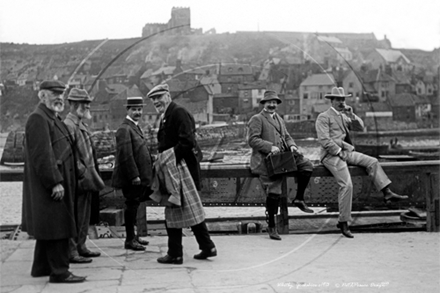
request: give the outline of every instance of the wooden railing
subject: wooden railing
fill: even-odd
[[[439,197],[439,175],[440,161],[435,161],[381,162],[381,166],[393,182],[392,187],[396,192],[410,195],[410,200],[398,204],[397,208],[401,209],[410,205],[414,205],[427,209],[427,231],[439,231],[440,214]],[[264,205],[265,197],[263,190],[257,176],[251,173],[248,164],[202,163],[202,183],[201,198],[204,205],[223,205],[230,206],[253,205]],[[320,164],[314,168],[311,182],[306,192],[307,203],[313,206],[324,206],[337,209],[337,186],[330,172]],[[353,179],[354,187],[353,208],[366,206],[381,208],[385,206],[380,190],[376,191],[364,168],[351,166],[349,169]],[[280,205],[281,210],[280,233],[288,233],[288,198],[294,198],[295,174],[290,174],[283,184],[283,194]],[[11,181],[23,181],[23,168],[1,168],[0,173],[0,182]],[[101,170],[102,175],[108,185],[113,170]],[[122,196],[120,201],[123,205]]]

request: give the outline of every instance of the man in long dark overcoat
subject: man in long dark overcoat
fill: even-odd
[[[127,110],[127,116],[119,127],[116,133],[116,147],[115,166],[112,178],[112,186],[116,188],[121,188],[125,201],[124,218],[125,222],[126,236],[124,248],[137,251],[145,250],[144,245],[148,245],[148,241],[141,239],[135,232],[134,227],[136,223],[137,211],[140,205],[140,201],[149,193],[152,180],[152,166],[150,153],[148,147],[147,142],[141,129],[138,125],[142,116],[144,103],[142,97],[128,97],[126,106]]]
[[[152,89],[147,95],[153,103],[157,112],[162,114],[158,135],[158,152],[162,153],[167,150],[173,149],[175,156],[177,165],[181,164],[181,161],[184,160],[188,168],[197,190],[200,190],[200,167],[199,162],[201,158],[201,151],[197,144],[195,137],[195,122],[193,116],[184,108],[173,102],[167,84],[160,84]],[[168,243],[168,251],[167,255],[158,259],[158,263],[173,264],[182,264],[183,260],[182,256],[183,252],[182,241],[182,228],[176,228],[166,225],[167,233],[169,238]],[[194,255],[194,259],[205,259],[209,257],[213,257],[217,255],[216,247],[210,237],[205,221],[204,220],[191,227],[201,250],[199,254]],[[185,207],[175,209],[177,214]],[[173,211],[172,207],[169,211],[170,215]],[[200,201],[200,208],[202,206]]]
[[[50,276],[49,281],[55,283],[68,283],[83,282],[86,278],[73,275],[69,270],[69,239],[77,235],[74,213],[74,197],[76,185],[75,162],[71,138],[66,127],[59,117],[64,108],[64,102],[63,93],[66,85],[58,81],[43,81],[40,85],[40,90],[38,94],[40,102],[35,110],[28,118],[25,129],[25,162],[23,188],[22,229],[35,238],[36,242],[34,254],[34,259],[31,271],[32,277]]]

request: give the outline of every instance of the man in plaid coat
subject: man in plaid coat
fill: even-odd
[[[204,213],[202,205],[196,189],[200,189],[200,166],[199,164],[201,152],[195,139],[195,122],[193,116],[184,108],[178,105],[172,101],[167,84],[160,84],[152,89],[147,95],[153,103],[157,111],[162,114],[158,135],[158,149],[159,153],[164,153],[158,158],[161,160],[172,160],[175,156],[176,165],[180,173],[182,185],[185,187],[181,193],[180,189],[176,191],[182,196],[181,205],[174,205],[166,208],[166,226],[168,237],[168,251],[167,255],[158,259],[158,263],[171,264],[183,264],[182,228],[190,225],[201,250],[199,254],[194,255],[194,259],[205,259],[209,257],[213,257],[217,255],[217,251],[214,244],[211,239],[204,218]],[[194,210],[196,214],[189,217],[195,217],[187,222],[188,218],[185,217],[185,211],[191,203],[189,199],[195,200],[195,205],[199,208]],[[190,174],[190,185],[185,179],[185,164]],[[172,172],[173,167],[167,168]],[[166,164],[171,167],[174,164]],[[195,188],[190,188],[193,184]]]

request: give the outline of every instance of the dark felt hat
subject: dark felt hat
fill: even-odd
[[[273,100],[277,101],[278,104],[282,103],[282,101],[277,95],[275,91],[271,90],[267,90],[266,92],[265,90],[264,96],[262,100],[260,100],[260,104],[264,104],[265,102]]]
[[[49,90],[55,92],[62,93],[65,91],[66,87],[66,85],[60,81],[56,80],[48,80],[41,82],[39,88],[41,90]]]
[[[123,106],[132,107],[142,107],[146,105],[143,102],[143,98],[141,97],[127,97],[127,103]]]
[[[345,95],[345,93],[344,88],[340,87],[333,87],[330,94],[326,94],[325,97],[329,99],[337,97],[349,97],[353,96],[351,94],[347,95]]]
[[[85,102],[90,102],[94,99],[91,97],[90,97],[86,90],[83,89],[73,88],[68,95],[67,99],[70,101]]]
[[[150,98],[154,96],[161,95],[168,92],[169,94],[169,88],[167,84],[160,84],[156,86],[148,92],[147,97]]]

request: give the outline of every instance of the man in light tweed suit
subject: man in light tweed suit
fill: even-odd
[[[276,113],[277,107],[282,101],[278,96],[275,91],[268,90],[264,92],[264,97],[260,102],[263,106],[262,111],[251,118],[248,124],[248,142],[252,150],[250,162],[250,166],[252,173],[259,175],[259,178],[264,187],[266,195],[266,215],[268,226],[267,231],[270,239],[277,240],[281,240],[277,230],[275,218],[278,213],[278,209],[282,192],[282,183],[286,176],[282,174],[269,177],[264,159],[269,155],[289,151],[293,153],[297,169],[296,176],[298,181],[296,196],[292,203],[304,212],[313,214],[313,210],[308,207],[304,200],[305,191],[309,183],[313,170],[313,164],[300,151],[294,140],[287,131],[284,120]]]
[[[158,150],[160,154],[170,149],[174,151],[176,163],[179,167],[185,163],[193,180],[195,188],[200,190],[200,156],[201,152],[197,144],[195,137],[195,122],[193,116],[184,108],[178,105],[172,101],[167,84],[160,84],[152,89],[147,95],[153,103],[158,113],[162,114],[158,135]],[[183,221],[186,217],[182,216],[182,223],[174,225],[169,225],[168,219],[166,222],[167,233],[169,238],[168,243],[168,251],[167,255],[158,259],[158,263],[171,264],[183,264],[182,229],[185,225]],[[199,219],[191,223],[191,228],[195,236],[201,250],[199,254],[194,255],[194,259],[205,259],[209,257],[213,257],[217,255],[217,251],[214,244],[211,239],[203,216],[203,220]],[[181,206],[175,205],[175,212],[184,214],[184,210],[187,205],[183,199]],[[192,192],[184,192],[181,196],[189,198]],[[199,202],[201,208],[202,208],[199,196],[191,198]],[[166,214],[169,220],[171,215]],[[171,207],[168,212],[173,212]],[[194,211],[198,214],[201,212]]]
[[[391,182],[380,165],[377,159],[355,151],[349,135],[349,130],[362,131],[364,126],[363,122],[358,116],[353,113],[353,109],[345,104],[345,98],[352,95],[345,95],[343,87],[334,87],[330,93],[324,97],[331,100],[331,107],[326,111],[320,114],[316,121],[316,129],[319,142],[321,146],[321,152],[320,157],[323,164],[334,176],[339,186],[338,203],[339,201],[339,222],[337,226],[345,237],[350,238],[354,237],[348,227],[348,222],[352,220],[351,214],[353,186],[348,167],[348,164],[365,167],[368,174],[372,179],[375,185],[376,189],[382,191],[386,202],[402,200],[408,198],[408,196],[402,196],[392,192],[389,188]]]

